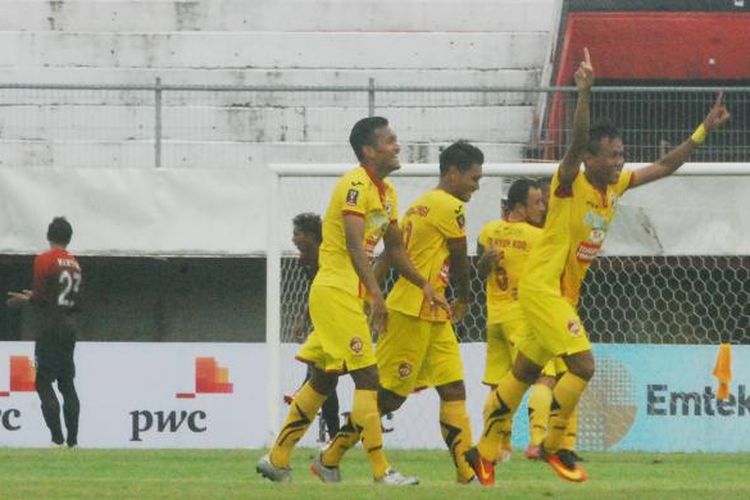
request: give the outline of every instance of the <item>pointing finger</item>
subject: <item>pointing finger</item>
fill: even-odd
[[[723,98],[723,91],[719,91],[721,92],[718,92],[714,105],[714,107],[718,107],[721,105]]]
[[[585,63],[589,66],[591,66],[591,62],[590,55],[589,51],[587,47],[584,47],[584,57]]]

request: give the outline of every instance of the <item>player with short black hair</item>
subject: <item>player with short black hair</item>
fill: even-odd
[[[79,298],[82,279],[82,271],[77,259],[66,250],[73,233],[71,224],[63,217],[55,217],[49,225],[47,234],[50,250],[38,255],[34,262],[33,290],[24,290],[20,292],[9,292],[7,302],[9,307],[18,307],[31,302],[41,317],[41,326],[35,342],[36,378],[36,388],[40,399],[44,420],[51,433],[52,442],[59,446],[75,447],[78,443],[78,427],[80,404],[74,383],[75,372],[74,353],[76,338],[74,315],[80,308]],[[68,438],[63,436],[60,420],[60,406],[52,385],[56,381],[63,398],[63,414]]]
[[[435,290],[442,298],[450,280],[457,295],[448,312],[429,302],[417,286],[402,276],[397,280],[387,299],[389,323],[378,339],[376,354],[380,379],[378,407],[382,415],[398,410],[415,389],[434,386],[440,398],[439,420],[441,432],[455,464],[458,483],[471,483],[475,474],[463,455],[472,445],[471,427],[465,404],[466,397],[464,374],[459,345],[451,321],[458,321],[465,315],[469,298],[469,262],[467,257],[464,204],[479,187],[484,157],[482,151],[467,142],[459,141],[446,148],[440,155],[440,179],[438,185],[421,196],[410,206],[402,220],[404,244],[410,259],[420,274],[427,277]],[[323,480],[334,477],[344,453],[359,441],[357,428],[345,427],[314,464],[316,472]],[[386,259],[378,261],[378,266],[387,266]]]
[[[371,266],[374,250],[382,238],[387,257],[404,277],[417,286],[428,302],[445,305],[428,280],[415,270],[404,249],[397,218],[397,198],[395,188],[385,177],[400,167],[398,156],[400,149],[396,135],[384,117],[368,117],[356,122],[350,135],[350,142],[360,165],[342,176],[333,191],[322,225],[322,242],[319,255],[319,270],[310,288],[309,309],[314,329],[298,352],[297,358],[311,366],[312,377],[296,394],[287,417],[270,452],[258,461],[256,471],[274,482],[291,481],[289,463],[292,449],[309,427],[313,417],[335,387],[339,374],[351,374],[355,387],[350,421],[361,430],[363,445],[369,456],[375,482],[397,486],[417,484],[418,478],[404,476],[390,466],[383,451],[381,423],[377,405],[378,373],[372,342],[372,332],[383,331],[388,315],[383,294]],[[369,302],[369,320],[365,312],[365,302]],[[336,480],[341,480],[337,470]]]
[[[509,429],[513,414],[527,389],[538,377],[543,366],[555,356],[562,356],[568,370],[557,382],[553,390],[549,429],[542,445],[541,456],[562,479],[577,482],[585,481],[589,476],[572,455],[565,453],[562,444],[569,420],[594,373],[594,360],[588,336],[576,310],[583,280],[592,262],[602,247],[619,198],[625,191],[670,175],[684,163],[712,129],[720,126],[730,118],[720,93],[703,121],[688,139],[655,162],[636,171],[624,169],[624,145],[616,130],[609,126],[595,126],[593,132],[597,140],[592,144],[589,108],[593,71],[588,51],[584,49],[584,58],[575,74],[578,97],[574,119],[573,140],[552,179],[549,210],[541,238],[530,254],[519,285],[519,300],[532,334],[519,342],[516,360],[511,371],[499,381],[496,391],[486,401],[484,411],[485,429],[477,446],[467,455],[483,485],[494,485],[494,465],[502,435]]]

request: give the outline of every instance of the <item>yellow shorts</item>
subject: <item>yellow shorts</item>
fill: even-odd
[[[529,332],[526,321],[521,319],[487,325],[487,348],[485,372],[483,379],[484,384],[493,386],[497,385],[502,378],[512,367],[518,351],[515,345],[522,339],[528,338]],[[556,357],[543,366],[542,375],[554,378],[557,374],[565,371],[565,365],[561,358]]]
[[[310,289],[309,308],[313,330],[301,347],[297,354],[298,359],[327,372],[340,373],[372,366],[376,364],[371,334],[369,328],[363,300],[342,290],[327,286],[313,284]]]
[[[376,353],[381,386],[405,398],[416,389],[427,387],[437,387],[465,379],[464,375],[459,346],[451,322],[433,322],[406,315],[397,311],[389,310],[387,329],[378,338]]]
[[[520,320],[501,323],[496,323],[487,325],[487,347],[485,369],[483,383],[489,385],[497,385],[501,378],[511,369],[516,356],[516,349],[514,344],[511,340],[518,331],[519,328],[525,328],[525,321]]]
[[[541,374],[543,376],[554,378],[558,378],[558,377],[567,371],[567,367],[562,357],[557,356],[548,362],[543,368]]]
[[[565,356],[591,350],[591,345],[584,327],[577,313],[572,305],[562,297],[553,293],[535,290],[531,291],[521,287],[519,291],[519,300],[528,323],[530,335],[518,340],[517,347],[527,357],[539,365],[544,366],[553,356]]]

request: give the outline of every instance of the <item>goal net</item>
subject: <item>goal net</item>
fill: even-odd
[[[750,213],[750,166],[742,164],[687,164],[673,177],[630,191],[622,197],[601,256],[594,262],[585,281],[579,310],[596,350],[597,345],[682,344],[749,343],[750,233],[743,214]],[[305,366],[293,359],[298,346],[293,325],[304,316],[309,284],[291,242],[292,218],[301,211],[323,214],[337,177],[353,165],[274,165],[269,184],[271,202],[269,227],[267,320],[269,355],[269,415],[275,431],[286,413],[281,395],[294,393],[304,380]],[[484,365],[486,314],[484,284],[476,274],[476,239],[483,224],[500,216],[500,205],[511,182],[520,176],[550,177],[556,165],[542,163],[486,164],[480,187],[467,205],[467,234],[472,266],[472,302],[466,318],[454,327],[462,345],[470,415],[476,436],[481,428],[481,408],[488,389],[480,384]],[[614,445],[632,423],[635,403],[629,375],[619,361],[597,356],[597,372],[582,402],[579,423],[579,448],[584,449],[607,449]],[[386,447],[442,448],[438,420],[438,400],[433,390],[413,395],[391,419],[384,421]],[[437,185],[438,165],[405,165],[392,179],[398,192],[401,214],[420,193]],[[526,411],[521,407],[514,425],[514,446],[524,446],[528,438]],[[351,407],[352,386],[349,377],[341,377],[338,390],[342,413]],[[301,443],[314,446],[319,437],[317,422]]]

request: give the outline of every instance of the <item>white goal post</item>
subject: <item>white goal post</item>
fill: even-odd
[[[628,206],[630,193],[623,196],[622,205],[628,205],[621,223],[613,224],[604,255],[657,256],[730,255],[744,258],[750,254],[750,234],[729,234],[725,231],[710,229],[711,218],[724,213],[736,233],[743,213],[750,213],[750,202],[745,195],[750,192],[750,163],[690,163],[682,166],[674,175],[680,179],[663,180],[633,191],[644,191]],[[270,432],[275,435],[283,416],[282,395],[290,387],[282,387],[282,380],[289,376],[287,367],[296,363],[291,357],[282,356],[282,259],[292,257],[291,238],[291,219],[298,211],[314,211],[323,214],[335,178],[354,167],[354,163],[341,164],[269,164],[267,179],[266,306],[266,340],[268,369],[267,392],[267,406]],[[557,165],[553,163],[489,163],[484,165],[480,190],[467,205],[467,219],[475,218],[474,229],[490,219],[499,217],[499,199],[510,178],[525,176],[551,176]],[[402,214],[412,200],[402,194],[402,183],[417,180],[406,191],[412,192],[424,191],[423,186],[436,183],[439,175],[437,164],[403,164],[400,170],[392,174],[399,196],[399,209]],[[658,220],[665,204],[671,202],[678,207],[663,221]],[[306,184],[297,192],[291,192],[283,186],[299,180]],[[701,239],[689,237],[691,231],[708,231]],[[475,242],[469,235],[469,251],[473,254]],[[646,164],[627,164],[625,168],[638,169]],[[476,196],[486,196],[487,202],[474,202]],[[706,205],[710,205],[705,221],[699,214],[706,211]],[[697,209],[684,211],[694,203]],[[485,194],[485,184],[491,186]]]

